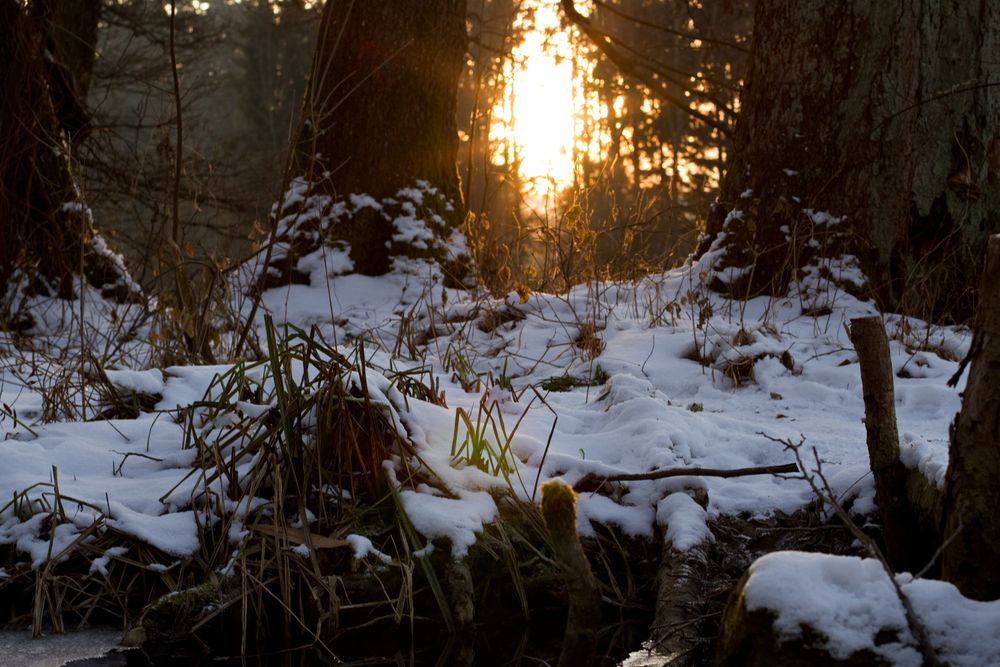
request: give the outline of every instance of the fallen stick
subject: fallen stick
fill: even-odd
[[[699,476],[728,478],[733,477],[769,474],[786,474],[799,472],[795,463],[777,465],[731,469],[699,468],[700,467],[663,469],[644,473],[626,473],[609,475],[587,474],[574,485],[574,489],[580,491],[581,487],[596,488],[605,482],[612,481],[630,481],[653,480],[681,476]]]

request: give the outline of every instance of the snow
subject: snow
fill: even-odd
[[[787,463],[792,458],[774,439],[800,441],[815,449],[834,492],[857,514],[876,510],[865,442],[864,407],[857,359],[843,327],[851,318],[876,314],[875,307],[844,292],[840,285],[864,281],[853,257],[806,268],[785,297],[732,302],[708,291],[713,253],[681,269],[631,282],[590,283],[559,293],[498,298],[443,287],[440,268],[425,260],[399,259],[398,270],[380,278],[353,274],[346,248],[321,247],[297,260],[310,282],[266,290],[254,324],[261,339],[266,314],[281,332],[286,323],[309,330],[350,359],[364,343],[370,397],[420,455],[411,465],[436,485],[403,485],[399,458],[385,462],[403,511],[426,546],[465,556],[510,499],[537,504],[541,482],[558,477],[573,485],[588,475],[639,473],[674,467],[736,468]],[[115,529],[181,560],[198,551],[198,526],[218,520],[200,501],[206,490],[189,438],[195,434],[211,446],[239,419],[262,419],[272,406],[241,399],[231,413],[209,419],[204,408],[221,394],[218,378],[233,365],[148,368],[142,341],[150,332],[137,324],[136,335],[104,364],[109,381],[121,390],[160,396],[157,406],[133,420],[82,421],[96,410],[68,409],[53,423],[40,423],[51,405],[46,395],[68,373],[55,356],[38,361],[5,340],[0,348],[0,402],[10,407],[0,417],[0,496],[18,499],[0,510],[0,544],[14,544],[34,568],[64,554],[85,531]],[[578,497],[578,530],[586,537],[601,523],[642,539],[662,536],[681,552],[712,539],[711,520],[727,514],[761,517],[799,510],[813,499],[802,480],[763,476],[729,478],[687,476],[623,483]],[[872,626],[899,622],[888,580],[868,562],[780,555],[755,564],[747,601],[780,610],[781,627],[791,633],[803,619],[819,623],[839,651],[870,645]],[[886,313],[904,462],[941,484],[947,464],[948,425],[960,405],[961,387],[946,386],[970,343],[968,330],[927,325]],[[996,619],[997,608],[969,602],[941,583],[916,581],[905,585],[957,665],[1000,661],[984,619]],[[418,242],[426,230],[410,220],[433,192],[420,184],[379,203],[359,196],[340,208],[294,182],[280,209],[279,228],[318,235],[324,223],[364,207],[393,212],[396,233]],[[434,379],[445,405],[402,397],[398,374],[418,371]],[[74,306],[39,300],[50,312],[39,328],[62,350],[70,350],[74,333],[58,335],[56,323],[72,321]],[[232,544],[248,537],[243,521],[258,499],[224,500]],[[476,436],[489,443],[492,464],[481,467],[453,449]],[[124,315],[104,310],[97,295],[88,293],[96,313],[87,330],[109,332]],[[390,559],[364,535],[349,535],[355,558]],[[584,382],[568,391],[545,391],[543,382],[568,375]],[[91,576],[102,576],[117,553],[110,550],[92,561]],[[790,602],[794,590],[812,590],[829,604]],[[246,365],[247,378],[265,384],[263,366]],[[912,646],[900,645],[890,659],[906,665]],[[54,531],[42,532],[43,520],[64,511]],[[811,213],[816,225],[837,225],[829,214]],[[74,406],[96,398],[85,391],[73,396]],[[236,467],[242,479],[254,462],[245,460]],[[466,244],[459,233],[451,239],[458,254]],[[248,283],[259,269],[249,266],[241,278]],[[582,333],[599,344],[578,345]]]
[[[105,373],[111,383],[120,389],[137,393],[143,393],[152,395],[161,394],[164,390],[164,380],[162,372],[158,369],[153,369],[142,371],[124,370],[106,370]]]
[[[834,658],[843,659],[860,650],[870,650],[898,667],[919,666],[922,662],[921,654],[907,624],[903,606],[881,563],[873,559],[798,552],[776,552],[758,559],[751,567],[744,591],[747,611],[769,610],[775,613],[774,627],[784,639],[799,637],[804,626],[819,630],[824,646]],[[916,580],[903,573],[896,578],[919,620],[927,629],[930,641],[944,662],[955,667],[976,667],[989,664],[1000,664],[1000,602],[979,602],[964,598],[952,584],[931,580]],[[886,631],[895,635],[892,641],[885,642]]]
[[[836,225],[843,221],[846,218],[842,216],[834,216],[825,211],[815,211],[814,209],[806,208],[802,210],[811,220],[816,226],[831,226]]]
[[[382,552],[375,548],[371,540],[363,535],[351,534],[345,538],[352,550],[356,560],[361,560],[365,558],[369,555],[376,557],[384,563],[391,563],[392,557]]]
[[[704,510],[688,495],[682,492],[676,492],[669,495],[658,503],[656,513],[657,523],[666,527],[665,537],[679,551],[686,551],[700,544],[713,541],[713,536],[706,523]]]
[[[99,573],[103,576],[108,577],[108,572],[107,567],[112,559],[126,554],[130,550],[126,547],[117,546],[107,549],[101,557],[96,558],[92,561],[89,574]]]
[[[430,540],[446,537],[451,542],[453,556],[458,557],[465,556],[476,540],[476,534],[481,531],[483,526],[493,520],[497,514],[497,506],[490,494],[483,492],[460,492],[457,499],[441,497],[430,494],[405,490],[400,492],[400,500],[407,515],[417,530]]]
[[[193,511],[183,511],[155,516],[134,511],[118,502],[111,502],[109,506],[110,510],[108,525],[137,538],[173,556],[192,556],[200,545],[198,537],[198,526]]]

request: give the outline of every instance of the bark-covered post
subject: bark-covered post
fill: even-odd
[[[995,65],[1000,59],[1000,3],[976,0],[877,2],[849,0],[760,0],[756,5],[751,59],[733,142],[733,151],[701,250],[720,250],[717,268],[735,267],[746,270],[722,273],[712,287],[740,297],[766,292],[783,294],[789,280],[817,257],[856,259],[868,280],[864,293],[876,296],[884,308],[904,311],[928,318],[967,318],[974,307],[971,287],[978,278],[987,236],[1000,230],[1000,89]]]
[[[943,536],[947,544],[942,555],[942,577],[957,586],[965,596],[980,600],[1000,600],[1000,445],[1000,309],[1000,234],[990,238],[969,362],[969,374],[961,409],[952,425],[948,467],[945,487]]]
[[[883,536],[890,565],[897,570],[918,572],[929,562],[935,546],[927,543],[930,537],[922,534],[919,521],[907,499],[907,481],[910,473],[901,461],[894,401],[894,379],[888,342],[881,318],[876,316],[851,319],[849,334],[858,356],[863,389],[868,451],[876,489],[876,497],[883,528]]]

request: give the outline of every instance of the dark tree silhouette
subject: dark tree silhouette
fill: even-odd
[[[756,6],[751,62],[734,138],[733,153],[702,251],[715,241],[723,253],[718,267],[746,268],[729,274],[737,278],[714,286],[739,296],[782,291],[790,278],[817,255],[854,255],[869,280],[865,293],[877,296],[882,306],[932,318],[968,319],[973,307],[972,295],[988,235],[1000,229],[1000,81],[995,64],[1000,60],[1000,4],[980,1],[872,3],[843,0],[761,0]]]
[[[458,81],[463,67],[466,48],[465,0],[382,0],[378,2],[328,2],[325,6],[303,114],[303,123],[292,152],[291,171],[295,188],[307,184],[310,205],[320,206],[321,236],[349,246],[354,271],[377,276],[391,269],[391,257],[410,254],[402,237],[408,235],[393,224],[407,211],[394,208],[399,191],[415,192],[416,216],[425,221],[432,236],[446,240],[464,218],[465,212],[456,164],[458,144],[456,114]],[[280,213],[291,224],[278,229],[279,236],[292,239],[289,262],[312,248],[309,216],[286,201]],[[444,244],[425,242],[410,245],[418,254],[446,263]],[[282,273],[293,280],[302,279],[290,262]],[[363,195],[386,205],[357,206]],[[330,206],[330,202],[347,202],[347,212]]]
[[[120,261],[94,232],[91,216],[74,180],[70,135],[77,135],[85,118],[70,77],[65,68],[56,61],[45,36],[49,26],[40,18],[28,16],[16,0],[1,0],[0,5],[0,183],[0,284],[8,297],[14,278],[25,279],[30,291],[72,298],[76,293],[73,279],[82,268],[88,283],[119,299],[132,298],[135,289]]]
[[[969,375],[960,410],[952,425],[943,507],[944,523],[942,537],[947,541],[942,557],[942,577],[958,587],[965,596],[981,600],[1000,599],[1000,574],[995,565],[1000,555],[1000,518],[996,515],[1000,501],[1000,457],[997,452],[1000,429],[1000,389],[996,377],[1000,369],[1000,291],[996,288],[1000,275],[1000,237],[994,236],[989,242],[974,335],[969,356],[961,366],[969,365]]]

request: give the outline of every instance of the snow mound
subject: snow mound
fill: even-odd
[[[816,630],[825,642],[825,648],[834,658],[845,659],[858,651],[869,650],[897,667],[918,667],[922,660],[917,644],[908,628],[902,604],[881,563],[873,559],[800,552],[777,552],[761,557],[752,566],[743,592],[747,611],[768,610],[775,614],[774,627],[784,639],[801,637],[803,626]],[[980,602],[964,598],[953,585],[939,581],[915,579],[906,573],[895,577],[926,630],[939,658],[953,667],[976,667],[1000,664],[1000,601]]]

